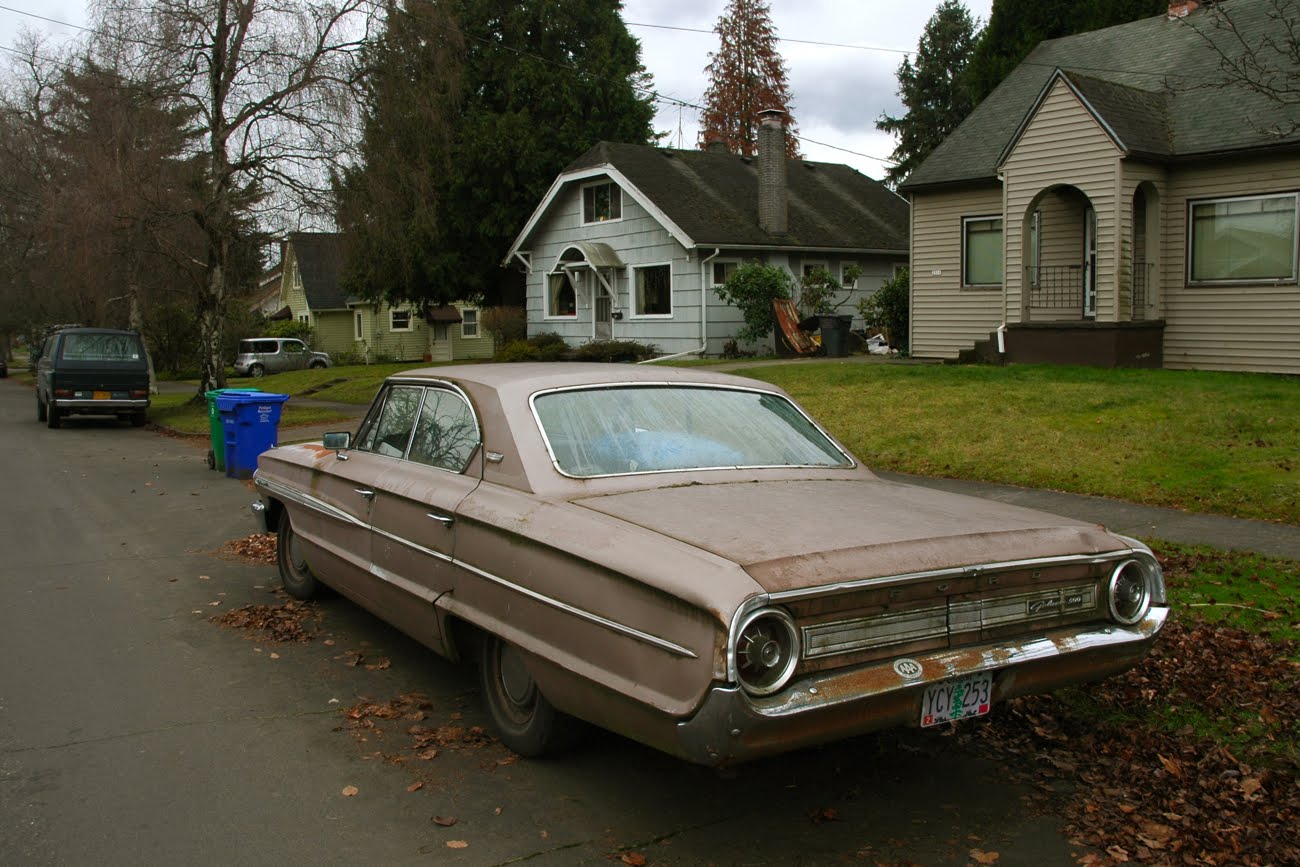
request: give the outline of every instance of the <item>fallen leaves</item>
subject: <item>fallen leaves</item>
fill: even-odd
[[[992,865],[997,863],[1000,857],[1000,853],[981,850],[977,848],[972,848],[968,854],[971,860],[980,865]]]
[[[342,795],[349,797],[354,797],[359,793],[359,789],[353,785],[348,785],[341,790]]]
[[[320,617],[319,613],[311,603],[287,602],[280,605],[263,605],[247,604],[211,618],[212,622],[225,627],[256,632],[257,640],[279,642],[308,642],[314,637]]]
[[[412,691],[385,702],[364,701],[342,710],[345,721],[344,727],[360,742],[375,740],[406,740],[399,751],[382,756],[389,763],[400,764],[412,761],[428,761],[434,759],[444,750],[479,748],[499,743],[480,726],[448,725],[429,726],[423,724],[433,707],[426,695]],[[452,713],[453,721],[461,715]]]
[[[434,816],[431,821],[436,824],[443,827],[450,827],[455,825],[459,822],[457,818],[453,817]]]
[[[646,858],[641,854],[634,852],[624,852],[620,854],[619,859],[622,863],[631,867],[643,867],[646,863]]]
[[[467,841],[459,840],[446,841],[446,847],[453,849],[465,849],[469,845]]]
[[[217,554],[224,557],[235,558],[259,565],[275,565],[277,561],[277,536],[272,533],[259,533],[250,535],[241,539],[232,540],[225,543],[218,549]]]

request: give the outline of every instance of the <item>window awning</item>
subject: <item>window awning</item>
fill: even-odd
[[[462,318],[457,308],[451,305],[442,305],[435,307],[427,308],[424,313],[424,317],[429,324],[453,324],[462,322]]]
[[[585,266],[597,269],[613,268],[618,269],[625,267],[618,255],[610,245],[602,242],[588,241],[576,241],[568,244],[562,251],[557,259],[556,272],[565,268],[581,268]]]

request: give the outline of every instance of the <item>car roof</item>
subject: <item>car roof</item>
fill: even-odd
[[[541,390],[592,385],[664,383],[698,384],[737,387],[757,387],[780,391],[771,385],[742,377],[692,368],[610,363],[557,362],[526,362],[456,365],[415,369],[392,375],[392,380],[451,380],[478,385],[504,392],[524,391],[530,393]]]

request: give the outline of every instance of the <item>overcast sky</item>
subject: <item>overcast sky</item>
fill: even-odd
[[[914,51],[921,32],[939,0],[770,0],[771,11],[789,73],[794,115],[806,159],[845,163],[877,179],[883,175],[883,162],[893,150],[893,139],[876,131],[873,123],[883,113],[897,114],[900,110],[895,72],[905,53]],[[659,94],[699,106],[706,84],[704,69],[718,43],[712,28],[726,7],[726,0],[625,0],[624,18],[643,47],[642,57]],[[0,0],[0,48],[12,47],[21,27],[49,32],[55,40],[75,37],[80,31],[41,18],[85,25],[85,3],[80,0]],[[655,122],[656,131],[668,133],[665,145],[695,147],[698,133],[698,111],[661,102]],[[987,21],[993,0],[967,0],[966,6],[982,23]]]

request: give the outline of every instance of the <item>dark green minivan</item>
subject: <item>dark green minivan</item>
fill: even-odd
[[[145,425],[150,401],[148,361],[142,340],[137,332],[97,328],[69,328],[51,333],[43,342],[36,364],[37,420],[46,422],[50,428],[58,428],[64,418],[73,415],[113,415],[136,426]]]

